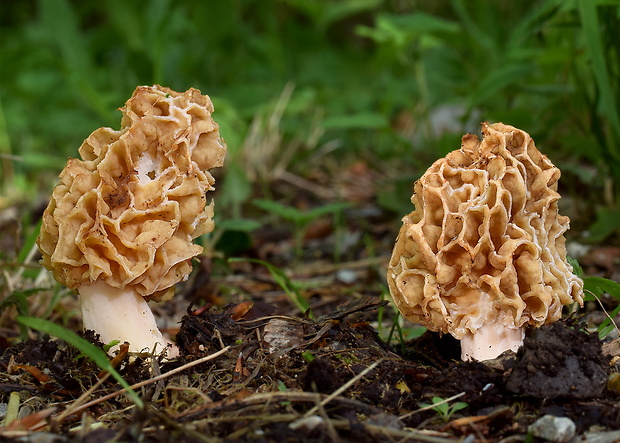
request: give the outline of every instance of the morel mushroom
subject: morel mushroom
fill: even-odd
[[[583,304],[583,281],[573,274],[571,265],[567,262],[564,233],[569,227],[568,217],[558,215],[558,200],[557,183],[561,173],[544,154],[540,154],[529,134],[516,128],[499,123],[491,125],[484,123],[482,127],[483,141],[471,134],[464,135],[460,149],[435,162],[415,184],[412,200],[416,210],[405,217],[390,260],[387,278],[393,300],[404,317],[431,330],[451,334],[461,342],[463,360],[485,360],[495,358],[506,350],[517,350],[523,341],[525,326],[530,325],[538,326],[556,321],[561,317],[562,306],[575,302]]]
[[[226,148],[220,136],[218,126],[211,116],[213,108],[210,98],[194,88],[182,94],[161,86],[138,87],[122,110],[121,130],[101,128],[94,131],[79,148],[81,159],[69,159],[44,213],[41,231],[37,241],[43,257],[42,262],[60,283],[78,291],[81,303],[83,326],[98,333],[105,344],[115,340],[130,342],[130,351],[162,352],[166,344],[148,304],[148,300],[163,301],[172,297],[174,284],[188,277],[192,267],[191,260],[202,251],[202,247],[193,243],[193,239],[213,229],[213,203],[207,204],[206,193],[214,189],[214,179],[209,170],[223,165]]]

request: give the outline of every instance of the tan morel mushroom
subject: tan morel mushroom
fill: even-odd
[[[405,217],[390,260],[387,278],[394,302],[406,318],[431,330],[451,334],[461,341],[463,359],[485,360],[495,358],[506,350],[517,350],[522,343],[526,325],[538,326],[559,320],[563,306],[574,302],[583,303],[583,282],[573,274],[571,265],[567,262],[564,233],[569,227],[568,217],[558,215],[558,200],[557,183],[561,172],[537,149],[529,134],[516,128],[499,123],[491,125],[484,123],[482,127],[483,141],[471,134],[464,135],[460,149],[435,162],[415,184],[412,200],[416,210]]]
[[[44,213],[41,232],[37,241],[43,256],[42,262],[60,283],[79,292],[84,328],[96,331],[104,343],[116,340],[129,342],[131,351],[161,352],[167,344],[146,301],[167,301],[173,294],[173,284],[187,278],[192,268],[191,260],[202,251],[202,247],[193,243],[193,239],[213,229],[213,203],[207,204],[206,193],[213,190],[214,179],[208,171],[223,164],[226,148],[220,136],[218,126],[211,116],[213,107],[210,99],[193,88],[182,94],[157,85],[152,87],[138,87],[122,110],[121,131],[105,128],[97,129],[85,140],[79,150],[81,159],[69,159]]]

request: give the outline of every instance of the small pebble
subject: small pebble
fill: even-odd
[[[545,439],[545,440],[558,443],[562,443],[570,441],[575,436],[576,430],[576,425],[572,420],[566,417],[558,417],[551,415],[545,415],[528,427],[528,431],[532,436]]]
[[[354,284],[358,279],[357,273],[355,271],[348,269],[340,269],[342,270],[338,270],[336,274],[336,278],[341,282],[345,284]]]

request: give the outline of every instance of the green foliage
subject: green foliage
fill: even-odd
[[[278,391],[282,392],[286,392],[288,389],[283,381],[279,380],[277,382]]]
[[[0,313],[10,306],[15,306],[19,315],[24,316],[28,316],[28,297],[36,293],[46,290],[42,288],[33,288],[33,289],[21,291],[15,291],[0,302]],[[28,336],[27,329],[20,323],[20,335],[23,340],[27,340]]]
[[[229,263],[242,262],[248,262],[258,264],[266,267],[274,280],[285,292],[289,298],[302,313],[310,318],[314,318],[307,301],[301,294],[296,284],[285,274],[283,270],[272,264],[263,260],[247,258],[229,258]]]
[[[102,348],[106,353],[115,346],[119,345],[121,341],[117,340],[113,340],[108,343],[103,345]],[[75,357],[76,360],[84,357],[88,357],[87,353],[82,352]]]
[[[605,293],[606,293],[618,300],[618,306],[611,312],[607,314],[607,318],[599,325],[598,330],[599,336],[601,339],[607,336],[612,330],[617,329],[617,326],[613,323],[613,319],[620,313],[620,284],[614,281],[608,279],[597,277],[586,277],[583,279],[584,283],[584,299],[587,301],[595,301],[600,302],[600,297]]]
[[[252,201],[255,205],[273,214],[283,218],[288,221],[292,222],[296,225],[303,226],[316,219],[324,215],[333,214],[341,211],[350,206],[348,203],[338,203],[328,204],[305,211],[300,210],[291,206],[287,206],[271,200],[265,200],[259,199]]]
[[[221,220],[218,224],[218,228],[224,230],[234,231],[241,232],[249,232],[253,231],[261,226],[260,222],[256,220],[250,219],[244,219],[240,218],[238,219],[233,219]]]
[[[618,74],[620,50],[617,45],[620,37],[620,30],[616,27],[620,21],[617,9],[615,17],[611,14],[613,21],[604,22],[609,19],[599,12],[599,5],[615,5],[611,2],[584,0],[578,0],[578,5],[582,26],[584,43],[588,58],[592,66],[592,73],[596,82],[596,96],[593,101],[596,106],[596,116],[602,120],[602,124],[609,127],[607,136],[609,142],[604,145],[606,157],[615,162],[615,167],[620,167],[620,119],[618,105]],[[612,33],[607,37],[615,40],[615,45],[607,45],[601,30],[605,28]],[[615,78],[610,75],[610,67],[614,72]],[[616,65],[609,66],[609,62]]]
[[[227,169],[223,184],[223,193],[220,200],[223,205],[231,208],[231,214],[233,219],[239,219],[242,217],[241,208],[243,204],[249,200],[252,195],[252,184],[248,179],[246,174],[241,168],[239,164],[233,162]]]
[[[573,273],[583,280],[584,284],[583,288],[585,301],[595,301],[600,304],[600,299],[605,293],[618,300],[618,305],[611,313],[607,313],[607,318],[598,326],[597,330],[600,338],[604,338],[614,329],[618,328],[613,322],[613,318],[620,313],[620,284],[609,279],[598,277],[584,277],[582,268],[577,260],[571,257],[566,257],[573,268]]]
[[[28,302],[27,298],[28,296],[37,292],[43,291],[45,289],[32,289],[28,291],[15,291],[9,296],[2,300],[2,303],[0,303],[0,312],[10,306],[15,306],[20,316],[21,315],[28,315]],[[27,334],[22,334],[22,338],[27,337]]]
[[[78,145],[93,130],[103,125],[118,127],[119,114],[115,112],[138,84],[162,83],[180,91],[194,85],[213,97],[216,107],[216,118],[229,145],[229,162],[238,163],[255,117],[271,107],[289,83],[294,87],[279,120],[281,150],[297,144],[290,167],[306,168],[311,151],[329,146],[333,156],[352,155],[367,159],[383,171],[396,160],[396,176],[404,171],[415,176],[439,156],[456,147],[460,133],[476,130],[478,120],[501,121],[526,129],[553,160],[562,160],[578,168],[585,161],[600,169],[595,187],[602,187],[605,178],[620,182],[619,140],[620,22],[617,3],[611,1],[547,0],[487,4],[485,0],[446,0],[422,3],[369,0],[324,1],[286,0],[187,3],[166,0],[87,2],[64,0],[42,0],[4,4],[0,28],[10,39],[1,39],[0,148],[3,190],[30,194],[49,185],[68,156],[75,156]],[[231,194],[234,219],[239,217],[238,205],[245,202],[252,184],[242,169],[225,176],[228,185],[244,191]],[[401,128],[398,122],[402,117],[412,123]],[[452,113],[446,122],[440,117],[448,109]],[[607,205],[614,204],[614,195],[607,195]]]
[[[573,273],[578,277],[582,279],[583,279],[583,270],[578,260],[570,256],[567,256],[567,260],[573,269]]]
[[[103,349],[106,353],[107,352],[112,348],[115,346],[120,344],[120,341],[118,340],[113,340],[103,346]]]
[[[291,206],[287,206],[272,200],[257,199],[253,201],[254,205],[272,214],[282,218],[294,224],[295,230],[294,234],[295,240],[295,250],[297,259],[301,258],[303,238],[310,222],[325,215],[333,215],[339,213],[351,205],[345,202],[328,204],[305,211],[300,210]]]
[[[620,232],[620,209],[610,208],[602,208],[597,211],[595,220],[588,230],[588,235],[585,239],[591,243],[600,243],[615,232]]]
[[[421,336],[427,330],[424,326],[418,325],[411,325],[411,327],[406,328],[402,328],[400,323],[401,323],[402,316],[398,309],[392,301],[388,306],[379,306],[377,314],[377,330],[379,335],[386,343],[391,344],[394,338],[395,332],[397,335],[396,340],[403,354],[405,353],[406,347],[406,342]],[[385,309],[392,309],[394,314],[389,330],[383,327],[385,313]],[[390,299],[388,291],[381,293],[380,297],[382,301],[386,299]]]
[[[80,351],[94,362],[101,370],[109,372],[127,392],[128,396],[138,408],[144,408],[144,403],[136,393],[118,372],[117,372],[104,352],[83,338],[71,331],[61,326],[49,321],[38,318],[23,316],[18,316],[17,321],[21,324],[54,336],[60,338]]]
[[[620,6],[617,2],[605,1],[576,0],[582,27],[582,37],[587,61],[591,66],[591,72],[583,75],[590,77],[587,81],[595,84],[584,88],[590,111],[590,127],[600,147],[600,167],[607,172],[608,179],[614,181],[615,207],[598,209],[596,222],[591,227],[589,240],[593,242],[602,241],[614,232],[620,232],[620,217],[618,217],[620,200]],[[607,188],[607,199],[610,203],[614,197],[608,194],[611,186]]]
[[[423,335],[427,331],[426,327],[418,325],[419,326],[412,326],[407,328],[403,328],[400,323],[401,315],[399,312],[396,312],[390,329],[388,334],[385,339],[386,343],[391,343],[396,332],[397,336],[397,340],[402,352],[405,353],[406,343],[409,341],[419,337]]]
[[[451,404],[447,401],[440,397],[434,396],[432,399],[432,404],[420,403],[420,406],[425,408],[429,407],[439,415],[444,422],[448,422],[454,414],[460,410],[467,408],[469,405],[465,402],[458,402]]]
[[[48,192],[69,155],[74,157],[81,142],[93,130],[104,125],[118,127],[120,114],[116,112],[138,84],[161,83],[181,91],[193,85],[213,97],[218,122],[229,147],[226,170],[218,184],[218,220],[232,220],[224,231],[248,233],[257,226],[242,214],[260,180],[248,172],[247,150],[273,149],[272,158],[294,172],[323,167],[315,160],[327,158],[334,163],[347,156],[368,161],[387,178],[378,195],[381,206],[401,215],[409,211],[410,184],[436,158],[457,147],[461,133],[475,131],[480,120],[502,121],[524,129],[535,137],[538,145],[564,172],[563,182],[585,207],[573,227],[590,225],[596,209],[597,221],[591,227],[589,240],[596,243],[618,232],[620,196],[620,6],[614,0],[536,0],[488,3],[484,0],[442,0],[434,2],[388,2],[377,0],[256,0],[196,3],[166,0],[86,2],[67,0],[4,3],[0,31],[12,38],[0,39],[0,194],[0,209],[16,200],[33,200],[39,191]],[[268,203],[267,211],[279,214],[296,225],[297,254],[306,222],[300,215]],[[259,137],[265,144],[251,143]]]
[[[303,351],[301,355],[305,362],[308,363],[312,362],[315,358],[311,351]]]
[[[318,2],[314,0],[286,0],[287,3],[305,15],[315,23],[320,29],[325,30],[328,26],[353,15],[373,10],[381,4],[383,0],[354,0],[324,1]]]

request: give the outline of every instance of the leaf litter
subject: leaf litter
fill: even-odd
[[[209,308],[190,311],[183,317],[177,339],[181,357],[172,361],[152,360],[148,357],[126,358],[117,366],[123,377],[140,391],[148,406],[140,411],[122,393],[117,384],[75,350],[49,338],[21,343],[4,351],[0,390],[3,396],[18,392],[21,399],[21,417],[2,429],[0,436],[26,440],[39,432],[53,435],[53,441],[169,441],[177,438],[183,441],[243,440],[254,441],[297,441],[302,438],[314,441],[375,441],[379,439],[438,442],[458,440],[472,435],[473,441],[500,441],[526,435],[528,425],[545,412],[572,418],[581,434],[597,428],[600,432],[617,429],[620,421],[617,393],[605,389],[606,376],[610,370],[609,359],[602,354],[600,340],[565,321],[541,328],[528,336],[524,347],[517,354],[491,364],[457,361],[458,342],[429,332],[405,344],[405,349],[390,347],[381,339],[368,321],[387,303],[374,297],[359,297],[316,319],[277,313],[276,307],[261,302],[230,305],[222,309]],[[467,406],[445,419],[434,409],[420,406],[435,397],[464,402]],[[86,403],[76,404],[77,397],[97,384]],[[558,339],[567,349],[558,349]],[[566,363],[561,358],[575,358]]]

